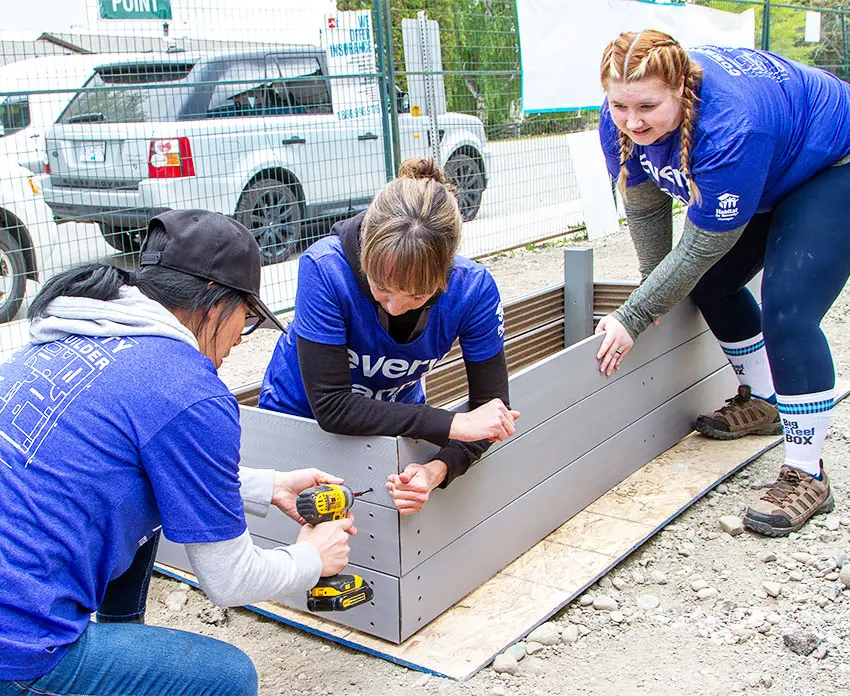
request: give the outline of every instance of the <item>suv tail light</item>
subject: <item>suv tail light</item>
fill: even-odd
[[[195,170],[189,138],[185,137],[168,139],[152,139],[150,143],[149,166],[149,178],[174,178],[195,176]]]

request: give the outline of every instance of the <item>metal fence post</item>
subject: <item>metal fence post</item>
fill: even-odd
[[[770,0],[764,0],[762,35],[761,40],[761,50],[770,50]]]
[[[847,40],[846,21],[846,13],[844,5],[840,5],[839,8],[841,12],[842,46],[842,50],[844,74],[844,80],[850,80],[850,65],[848,65]]]
[[[385,63],[388,92],[390,96],[390,124],[392,136],[392,147],[394,164],[393,177],[401,162],[399,129],[398,122],[398,109],[396,95],[393,28],[392,21],[391,4],[390,0],[378,0],[383,7],[384,15]]]
[[[564,249],[564,346],[568,347],[590,336],[593,331],[593,250],[588,248]]]
[[[381,0],[373,0],[373,13],[375,20],[375,33],[378,63],[378,70],[381,75],[378,79],[381,102],[381,111],[383,138],[384,159],[386,174],[386,181],[394,179],[396,169],[393,160],[393,139],[390,121],[390,114],[391,104],[395,97],[394,90],[388,85],[386,65],[386,44],[384,26],[384,15]]]

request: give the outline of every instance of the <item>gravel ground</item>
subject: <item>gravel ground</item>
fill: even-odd
[[[845,694],[850,690],[850,503],[850,403],[838,406],[824,455],[837,504],[833,514],[819,517],[789,539],[767,539],[734,530],[734,520],[724,520],[735,536],[722,529],[720,517],[739,517],[766,482],[773,480],[783,458],[779,447],[762,456],[699,502],[633,554],[586,593],[472,679],[461,683],[423,675],[298,631],[244,610],[223,610],[213,607],[200,592],[163,577],[154,578],[148,604],[148,623],[200,632],[236,644],[251,656],[258,668],[262,695],[342,696],[507,695],[523,696],[585,694],[620,696],[661,693],[718,696],[761,693],[794,696]],[[563,270],[563,247],[576,242],[561,241],[503,254],[485,260],[498,282],[505,300],[560,282]],[[626,232],[589,245],[595,249],[596,279],[637,279],[637,264]],[[276,336],[264,333],[236,349],[222,375],[231,386],[259,380]],[[846,287],[823,324],[832,344],[839,378],[850,378],[850,291]]]

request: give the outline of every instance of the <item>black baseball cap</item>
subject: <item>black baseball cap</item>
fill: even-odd
[[[227,287],[249,296],[257,312],[265,318],[260,327],[278,329],[285,332],[285,328],[262,301],[259,294],[260,289],[262,258],[260,249],[254,237],[242,224],[223,214],[198,209],[188,210],[170,210],[151,218],[148,225],[148,232],[141,244],[140,266],[158,265],[189,274]],[[146,246],[151,228],[161,224],[168,238],[162,251],[147,251]]]

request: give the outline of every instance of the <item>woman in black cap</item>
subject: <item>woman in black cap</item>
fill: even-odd
[[[257,674],[249,658],[234,646],[199,635],[143,625],[148,585],[160,531],[185,547],[201,587],[216,605],[238,606],[307,591],[322,576],[334,575],[347,565],[351,518],[301,530],[297,543],[284,549],[264,550],[252,545],[243,513],[265,514],[272,503],[301,523],[293,501],[304,487],[341,480],[314,469],[288,472],[239,469],[240,426],[237,402],[217,376],[217,367],[244,335],[264,322],[282,328],[259,298],[261,255],[249,231],[228,217],[204,211],[171,211],[151,220],[142,248],[140,269],[131,273],[106,265],[90,265],[53,277],[34,300],[29,311],[31,342],[0,367],[0,554],[0,695],[30,693],[75,694],[257,694]]]

